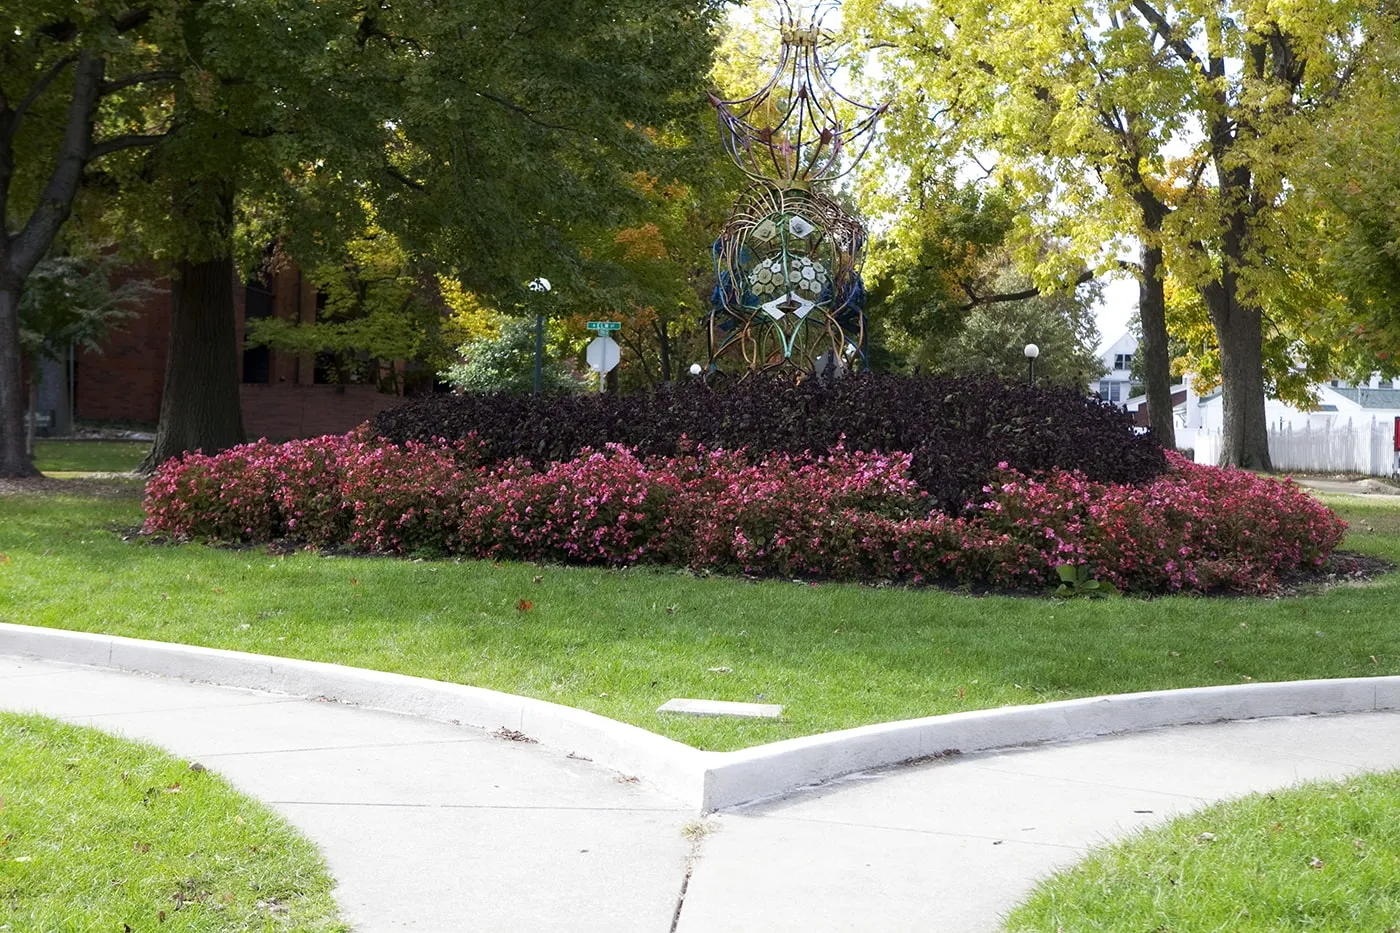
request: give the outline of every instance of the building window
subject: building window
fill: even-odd
[[[1119,403],[1122,397],[1121,393],[1122,389],[1122,384],[1117,382],[1109,383],[1109,395],[1108,400],[1115,404]]]
[[[263,319],[272,317],[274,312],[274,298],[268,283],[259,279],[247,283],[245,287],[245,320]],[[243,354],[243,382],[265,384],[270,382],[271,370],[271,355],[267,346],[245,347]]]
[[[1132,364],[1133,354],[1129,353],[1125,354],[1116,354],[1113,369],[1116,371],[1125,371],[1130,369]]]

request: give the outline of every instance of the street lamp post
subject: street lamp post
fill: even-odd
[[[1035,362],[1039,355],[1040,351],[1036,344],[1031,343],[1026,345],[1024,349],[1024,354],[1028,362],[1028,367],[1029,385],[1033,387],[1035,383]]]
[[[533,390],[534,394],[541,394],[543,386],[544,313],[541,303],[543,299],[537,297],[536,302],[535,342],[533,376]],[[533,292],[541,296],[550,292],[552,287],[547,279],[540,277],[529,283],[528,288]]]

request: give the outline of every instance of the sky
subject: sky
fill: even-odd
[[[1128,329],[1130,317],[1137,311],[1138,296],[1137,283],[1126,277],[1116,277],[1108,283],[1102,294],[1101,302],[1094,310],[1101,337],[1100,351],[1115,342]]]

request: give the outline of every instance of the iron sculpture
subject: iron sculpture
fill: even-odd
[[[887,107],[864,104],[842,95],[833,85],[820,51],[832,39],[821,23],[836,4],[820,2],[805,24],[800,24],[787,0],[781,0],[781,49],[773,76],[756,94],[730,102],[712,94],[726,149],[750,180],[713,248],[717,279],[708,316],[711,370],[726,357],[740,357],[748,374],[786,369],[806,373],[860,370],[866,367],[865,291],[860,270],[866,243],[866,228],[848,210],[821,189],[852,170],[870,147],[877,121]]]

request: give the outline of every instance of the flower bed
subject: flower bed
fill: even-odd
[[[1162,449],[1152,437],[1135,432],[1132,415],[1073,388],[1011,384],[973,377],[868,375],[834,380],[757,377],[734,381],[673,383],[654,391],[622,394],[528,395],[432,395],[380,413],[370,424],[375,437],[390,443],[475,439],[485,464],[524,458],[537,464],[574,459],[585,451],[620,443],[643,457],[679,455],[683,437],[712,449],[745,450],[755,457],[829,450],[840,444],[857,451],[903,451],[911,454],[911,474],[941,511],[953,513],[978,494],[1001,460],[1024,472],[1076,469],[1095,481],[1140,484],[1166,470]]]
[[[725,572],[831,579],[951,582],[1042,591],[1055,580],[1058,565],[1082,566],[1091,577],[1133,592],[1268,592],[1288,577],[1319,566],[1341,539],[1345,526],[1332,512],[1292,484],[1195,464],[1170,454],[1168,472],[1137,486],[1098,482],[1061,469],[1028,476],[1002,463],[979,495],[955,516],[936,510],[912,476],[912,456],[835,449],[824,455],[778,453],[762,456],[681,444],[676,455],[643,457],[618,444],[536,468],[521,459],[486,464],[472,441],[388,444],[357,433],[277,444],[260,441],[213,456],[189,455],[161,466],[147,488],[145,532],[242,543],[290,539],[312,547],[345,547],[370,553],[432,553],[621,566],[656,563]]]

